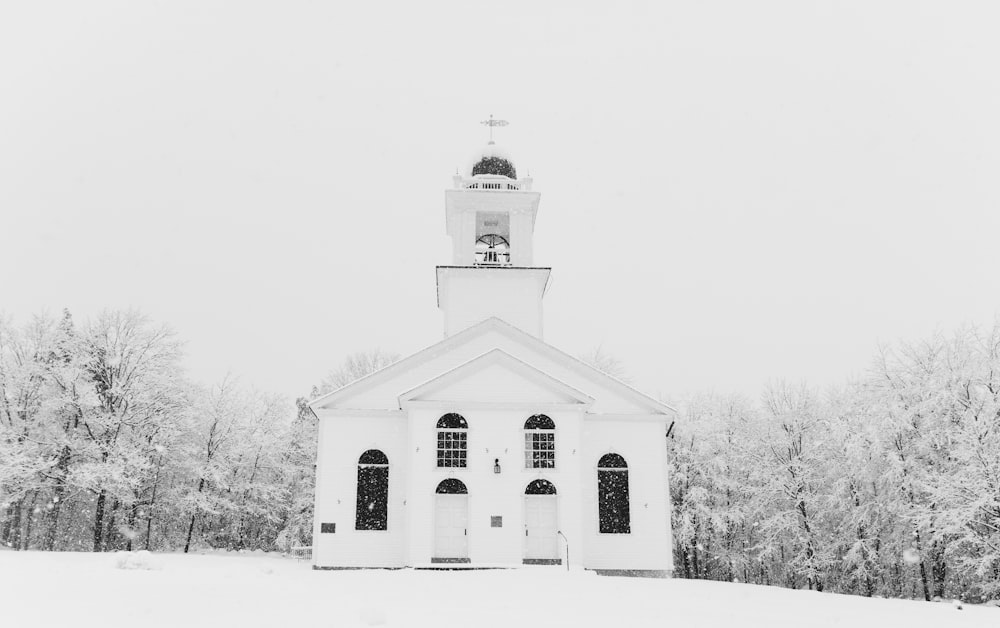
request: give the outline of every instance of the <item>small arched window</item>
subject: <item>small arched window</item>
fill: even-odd
[[[462,481],[455,478],[449,478],[440,482],[437,487],[435,492],[438,494],[469,494],[466,486]]]
[[[373,449],[365,452],[360,456],[358,463],[357,497],[356,508],[356,530],[387,530],[388,491],[388,475],[389,469],[387,456],[381,451]]]
[[[557,494],[556,488],[549,480],[539,479],[529,483],[525,490],[525,495],[553,495]]]
[[[525,468],[555,468],[556,464],[555,451],[555,425],[551,418],[543,414],[539,414],[529,417],[524,426],[525,446]]]
[[[500,234],[485,234],[476,240],[475,258],[477,265],[509,265],[510,261],[510,246],[508,240]]]
[[[468,425],[464,417],[456,413],[450,413],[442,416],[437,423],[437,467],[458,467],[463,468],[467,467],[468,435]]]
[[[618,534],[630,533],[629,489],[627,464],[624,458],[617,454],[609,453],[600,458],[598,465],[598,493],[599,515],[599,532],[604,533]]]

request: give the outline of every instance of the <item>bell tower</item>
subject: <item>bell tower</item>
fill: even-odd
[[[475,154],[467,171],[454,175],[452,188],[445,192],[447,234],[453,239],[453,265],[437,267],[438,306],[443,312],[445,337],[450,336],[494,315],[536,337],[542,338],[542,301],[551,269],[533,266],[533,233],[540,195],[532,190],[532,178],[519,178],[512,160],[492,139],[493,128],[507,125],[504,120],[495,120],[491,117],[485,124],[491,128],[490,142]]]

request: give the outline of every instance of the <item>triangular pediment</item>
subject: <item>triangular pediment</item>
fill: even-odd
[[[554,404],[590,404],[595,400],[581,391],[524,362],[499,349],[495,349],[462,364],[401,394],[399,398],[400,405],[415,401]]]

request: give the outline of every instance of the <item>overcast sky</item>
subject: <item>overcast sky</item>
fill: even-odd
[[[535,262],[554,267],[545,309],[546,341],[576,355],[598,346],[622,360],[641,390],[671,398],[704,389],[752,394],[774,377],[833,385],[866,369],[878,342],[914,339],[966,323],[991,324],[1000,307],[997,270],[1000,227],[1000,4],[993,2],[734,2],[567,3],[167,2],[0,2],[0,311],[16,319],[68,307],[80,321],[105,308],[137,307],[187,340],[187,363],[193,377],[208,383],[231,371],[258,387],[292,396],[304,394],[348,353],[374,347],[409,354],[443,337],[435,296],[435,265],[452,263],[444,225],[444,189],[488,136],[478,122],[492,114],[512,122],[496,136],[542,194],[535,235]]]

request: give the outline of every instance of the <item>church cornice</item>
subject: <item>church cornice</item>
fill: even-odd
[[[541,291],[540,295],[544,297],[548,287],[551,275],[552,267],[518,266],[486,266],[464,265],[440,265],[436,267],[436,295],[438,308],[441,306],[442,288],[442,271],[446,272],[453,271],[460,272],[469,271],[483,274],[479,276],[487,277],[489,271],[498,271],[511,273],[534,274],[540,275],[544,272],[544,280],[541,287]]]

